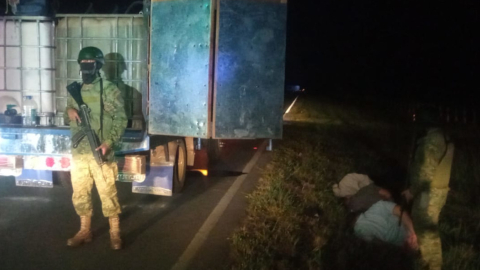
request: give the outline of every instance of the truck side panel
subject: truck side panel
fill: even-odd
[[[151,13],[150,87],[149,100],[149,133],[157,135],[167,135],[205,138],[209,136],[209,86],[211,27],[212,14],[210,0],[169,0],[165,1],[152,1]]]
[[[249,0],[219,0],[217,32],[217,45],[214,99],[214,138],[238,138],[242,139],[263,138],[282,138],[282,117],[285,62],[286,32],[286,1],[260,0],[255,1]]]

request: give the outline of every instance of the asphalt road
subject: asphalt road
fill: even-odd
[[[79,220],[74,211],[71,201],[72,189],[56,185],[50,189],[44,188],[16,187],[13,178],[0,177],[0,269],[10,270],[75,269],[173,269],[182,269],[183,265],[188,269],[227,269],[229,264],[229,245],[228,238],[239,225],[245,214],[246,194],[252,191],[262,169],[270,158],[270,152],[264,152],[254,164],[250,162],[251,171],[247,174],[242,173],[245,167],[252,159],[263,141],[259,140],[251,141],[226,141],[220,161],[208,177],[192,172],[187,175],[187,182],[183,193],[172,197],[137,194],[131,193],[131,184],[118,182],[117,187],[122,208],[121,223],[124,249],[119,251],[110,250],[109,245],[108,220],[102,216],[98,194],[94,190],[94,215],[92,222],[94,241],[78,248],[66,247],[66,240],[74,235],[79,227]],[[222,199],[234,183],[241,184],[228,205]],[[219,201],[225,208],[225,212],[218,212]],[[198,248],[192,250],[192,239]],[[217,220],[212,218],[212,211],[216,213]],[[211,229],[207,235],[205,228]]]

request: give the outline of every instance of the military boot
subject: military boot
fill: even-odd
[[[118,250],[122,248],[122,241],[120,237],[120,234],[119,217],[117,216],[113,217],[110,217],[109,220],[110,228],[110,232],[111,248],[115,250]]]
[[[77,233],[73,238],[68,239],[67,244],[69,246],[73,247],[77,247],[84,243],[88,243],[92,241],[91,224],[91,217],[89,216],[80,216],[81,225],[80,229]]]

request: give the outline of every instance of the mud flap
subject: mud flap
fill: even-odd
[[[147,168],[145,180],[141,182],[137,181],[132,182],[132,192],[137,193],[157,195],[168,196],[172,196],[173,182],[173,172],[174,166],[148,166]]]

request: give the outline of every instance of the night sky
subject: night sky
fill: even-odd
[[[371,0],[353,1],[343,1],[325,0],[321,1],[298,0],[289,2],[289,16],[287,64],[287,82],[292,83],[299,82],[314,91],[379,96],[395,98],[448,100],[453,99],[469,100],[480,90],[478,81],[479,67],[479,1],[462,2],[458,1],[447,1],[454,4],[441,4],[439,0],[431,4],[419,4],[420,1],[375,1]]]
[[[479,90],[478,75],[480,71],[479,40],[480,26],[479,19],[480,1],[410,1],[368,0],[289,0],[288,7],[287,57],[286,77],[287,84],[300,84],[310,91],[328,94],[361,95],[393,98],[450,100],[455,99],[475,102],[473,98]],[[93,13],[123,13],[134,0],[98,0],[93,2]],[[84,13],[89,5],[89,1],[57,0],[58,13]],[[142,6],[138,6],[131,11],[138,12]]]

